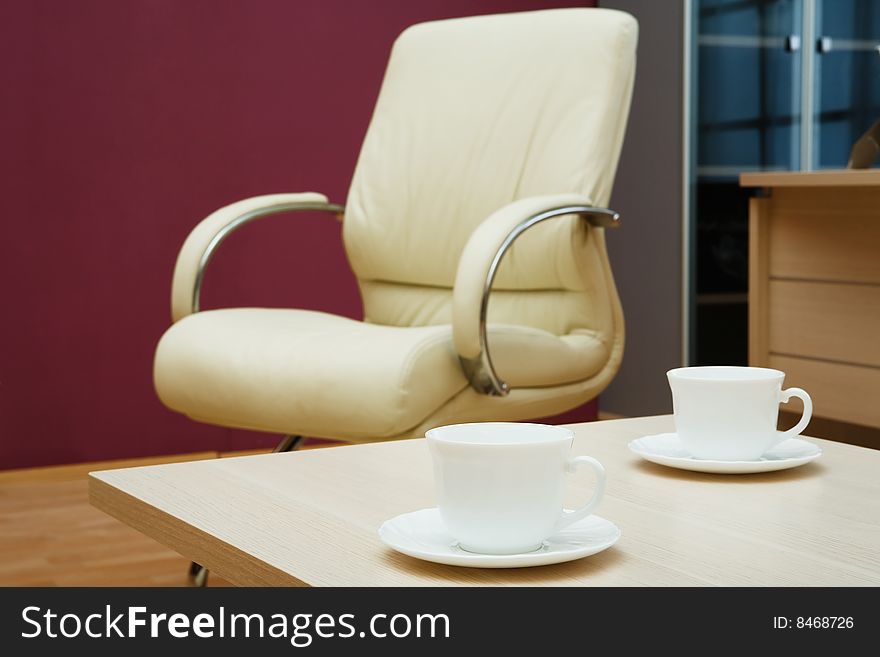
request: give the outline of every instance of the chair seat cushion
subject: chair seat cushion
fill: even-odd
[[[236,308],[195,313],[174,324],[161,339],[155,357],[154,378],[158,395],[167,406],[199,420],[226,426],[353,440],[366,440],[399,435],[418,425],[467,386],[452,344],[452,328],[448,325],[397,327],[372,324],[319,312],[284,309]],[[596,372],[607,359],[606,344],[588,331],[561,337],[537,329],[504,325],[491,327],[489,338],[494,361],[501,376],[515,387],[553,386],[585,379]]]

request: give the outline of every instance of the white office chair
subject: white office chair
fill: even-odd
[[[600,394],[618,370],[623,350],[623,318],[606,253],[604,227],[616,225],[617,215],[607,205],[626,122],[634,74],[637,24],[627,13],[600,9],[560,9],[429,22],[408,28],[397,38],[344,208],[318,193],[278,194],[247,199],[222,208],[202,221],[186,239],[176,264],[172,292],[172,324],[159,343],[155,359],[155,388],[168,407],[203,422],[297,436],[306,435],[356,442],[421,436],[427,428],[451,422],[524,419],[557,414]],[[233,308],[199,312],[199,294],[206,267],[222,241],[244,223],[269,215],[321,209],[342,220],[345,246],[363,296],[365,322],[297,309]],[[287,438],[279,448],[289,449],[297,441]]]

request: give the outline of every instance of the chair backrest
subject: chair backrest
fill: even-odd
[[[506,14],[421,23],[405,30],[395,42],[380,93],[353,178],[345,214],[344,237],[348,255],[361,286],[367,321],[402,326],[451,322],[451,293],[459,256],[469,236],[486,217],[508,203],[525,197],[561,193],[583,193],[599,206],[607,205],[624,133],[635,70],[636,21],[625,12],[577,8]],[[533,326],[561,335],[580,329],[602,330],[610,323],[607,292],[610,279],[601,231],[588,230],[580,220],[569,217],[548,221],[523,235],[508,254],[495,280],[489,320],[495,322]]]

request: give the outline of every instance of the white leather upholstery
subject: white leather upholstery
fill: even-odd
[[[409,28],[397,40],[354,175],[346,207],[342,236],[363,296],[366,322],[299,310],[235,309],[187,314],[201,251],[222,228],[246,210],[280,201],[326,202],[321,194],[283,195],[246,200],[218,211],[198,226],[183,247],[174,280],[173,325],[159,343],[154,376],[159,396],[169,407],[207,422],[279,432],[362,440],[419,435],[428,427],[455,421],[527,419],[564,411],[597,395],[618,371],[623,348],[623,319],[605,248],[604,232],[573,216],[550,219],[523,234],[505,256],[495,280],[489,311],[489,344],[497,371],[513,388],[508,397],[488,397],[468,387],[457,358],[479,353],[479,304],[490,261],[510,230],[529,215],[566,204],[607,205],[623,135],[634,75],[637,24],[623,12],[597,9],[561,9],[431,22]]]
[[[161,339],[156,356],[156,385],[162,402],[195,418],[224,425],[285,433],[293,427],[306,435],[362,440],[405,434],[468,387],[452,343],[451,326],[441,325],[405,328],[379,326],[319,312],[281,309],[237,308],[196,313],[175,324]],[[607,347],[586,332],[561,339],[531,327],[494,326],[491,335],[498,368],[513,385],[527,387],[577,381],[597,371],[607,360]]]
[[[480,353],[479,326],[481,302],[490,267],[494,257],[513,230],[524,221],[548,209],[569,206],[592,206],[590,199],[576,194],[558,194],[560,195],[532,197],[514,201],[498,210],[477,226],[470,236],[460,256],[453,291],[453,321],[455,345],[458,353],[465,358],[475,358]],[[498,281],[506,267],[508,272],[515,266],[523,267],[520,250],[514,255],[513,249],[529,238],[527,231],[513,245],[500,266],[493,289],[497,289]],[[601,272],[599,280],[581,275],[572,275],[569,284],[579,300],[588,295],[585,285],[604,281]],[[535,261],[529,264],[531,269],[552,271],[556,260],[532,251]],[[572,227],[579,230],[573,241],[578,241],[581,249],[589,249],[589,234],[581,220],[576,220]],[[524,279],[519,296],[525,301],[529,301],[534,288]],[[590,317],[583,317],[582,326],[590,326],[595,322],[598,307],[593,303]],[[564,333],[577,329],[572,325]],[[557,286],[566,290],[561,280]],[[571,221],[560,217],[556,221]],[[589,297],[597,293],[591,289]],[[577,260],[571,263],[577,265],[581,261]],[[563,263],[572,261],[566,257]],[[539,319],[533,323],[545,323]]]
[[[394,45],[375,111],[359,158],[348,199],[343,234],[352,266],[360,280],[452,288],[459,266],[457,257],[478,225],[501,208],[520,199],[566,193],[583,195],[601,207],[607,205],[623,135],[632,86],[637,25],[627,13],[597,9],[561,9],[431,22],[407,28]],[[521,238],[496,277],[495,288],[521,291],[557,289],[581,290],[593,284],[581,269],[584,228],[580,220],[562,218],[534,228]],[[513,317],[495,308],[493,320],[545,328],[543,316],[520,306]],[[387,312],[392,306],[365,299],[366,317],[380,324],[407,325],[403,318]],[[573,295],[557,312],[582,315],[581,324],[592,319],[589,295]]]

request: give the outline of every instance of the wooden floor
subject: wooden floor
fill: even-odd
[[[189,560],[89,505],[86,474],[93,470],[241,455],[207,452],[172,457],[98,463],[0,472],[0,586],[187,586]],[[209,576],[209,586],[228,586],[227,582],[215,576]]]

